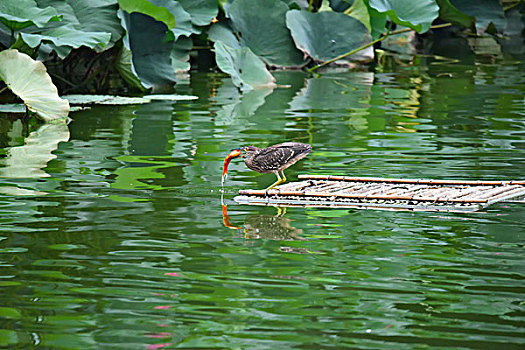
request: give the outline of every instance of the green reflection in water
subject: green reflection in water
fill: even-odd
[[[196,73],[178,86],[180,93],[200,96],[198,101],[158,101],[141,106],[99,107],[72,114],[73,121],[68,125],[69,139],[62,139],[46,151],[47,158],[25,177],[2,177],[0,186],[33,191],[27,196],[5,193],[0,198],[0,346],[15,348],[97,349],[102,348],[345,348],[434,348],[519,349],[524,347],[523,203],[500,203],[477,213],[426,213],[290,208],[284,213],[270,207],[239,206],[231,200],[240,188],[265,188],[274,177],[252,172],[240,162],[232,164],[225,193],[220,192],[220,171],[225,154],[232,148],[248,144],[265,146],[289,139],[313,144],[313,153],[286,172],[291,181],[300,173],[314,173],[395,177],[505,180],[523,178],[525,121],[522,63],[503,62],[434,61],[419,57],[420,64],[390,62],[391,66],[378,66],[375,72],[330,72],[317,79],[300,72],[276,72],[279,88],[242,95],[219,74]],[[14,147],[22,147],[35,127],[3,119],[0,123],[0,141],[5,159]],[[227,221],[221,208],[221,193],[228,208]]]

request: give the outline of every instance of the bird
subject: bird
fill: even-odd
[[[274,173],[277,177],[277,181],[264,190],[268,190],[273,188],[278,185],[283,183],[287,180],[283,171],[305,157],[311,152],[312,148],[309,144],[294,142],[285,142],[262,149],[254,146],[245,146],[231,150],[225,159],[223,167],[222,184],[224,187],[224,181],[227,176],[228,166],[232,159],[237,158],[243,155],[246,166],[250,169],[260,173]]]

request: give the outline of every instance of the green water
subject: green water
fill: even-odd
[[[313,152],[286,172],[291,181],[300,173],[415,178],[508,180],[525,178],[525,76],[523,63],[511,61],[440,62],[423,60],[416,66],[403,62],[371,71],[338,72],[312,78],[302,72],[274,73],[281,87],[271,90],[256,90],[243,95],[222,75],[195,72],[178,86],[177,93],[198,95],[199,100],[180,102],[157,101],[150,104],[114,107],[100,106],[72,114],[69,126],[28,127],[21,122],[1,118],[0,215],[0,347],[27,349],[161,349],[182,348],[217,349],[523,349],[525,345],[524,203],[499,203],[477,213],[440,213],[290,208],[280,217],[275,208],[238,205],[232,200],[240,188],[264,188],[276,180],[273,175],[250,172],[241,162],[232,162],[224,194],[232,229],[223,225],[220,182],[222,161],[230,149],[250,144],[263,146],[290,140],[313,144]]]

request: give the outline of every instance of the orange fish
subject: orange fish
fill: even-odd
[[[240,149],[233,149],[227,156],[224,161],[223,167],[222,180],[222,186],[224,186],[224,182],[227,177],[228,166],[232,159],[236,158],[242,155],[242,150]]]

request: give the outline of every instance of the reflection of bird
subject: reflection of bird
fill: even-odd
[[[244,226],[244,237],[248,239],[263,239],[287,241],[292,240],[303,240],[299,235],[303,233],[303,229],[297,229],[291,225],[292,221],[290,219],[278,216],[273,216],[258,215],[254,216],[250,216],[246,218]]]
[[[228,165],[232,159],[241,156],[244,151],[245,165],[249,168],[260,173],[272,173],[276,174],[278,180],[266,189],[266,191],[286,181],[284,170],[306,156],[313,149],[310,145],[302,143],[292,142],[286,142],[262,149],[252,146],[247,146],[232,150],[225,159],[223,170],[223,184],[227,171]]]

